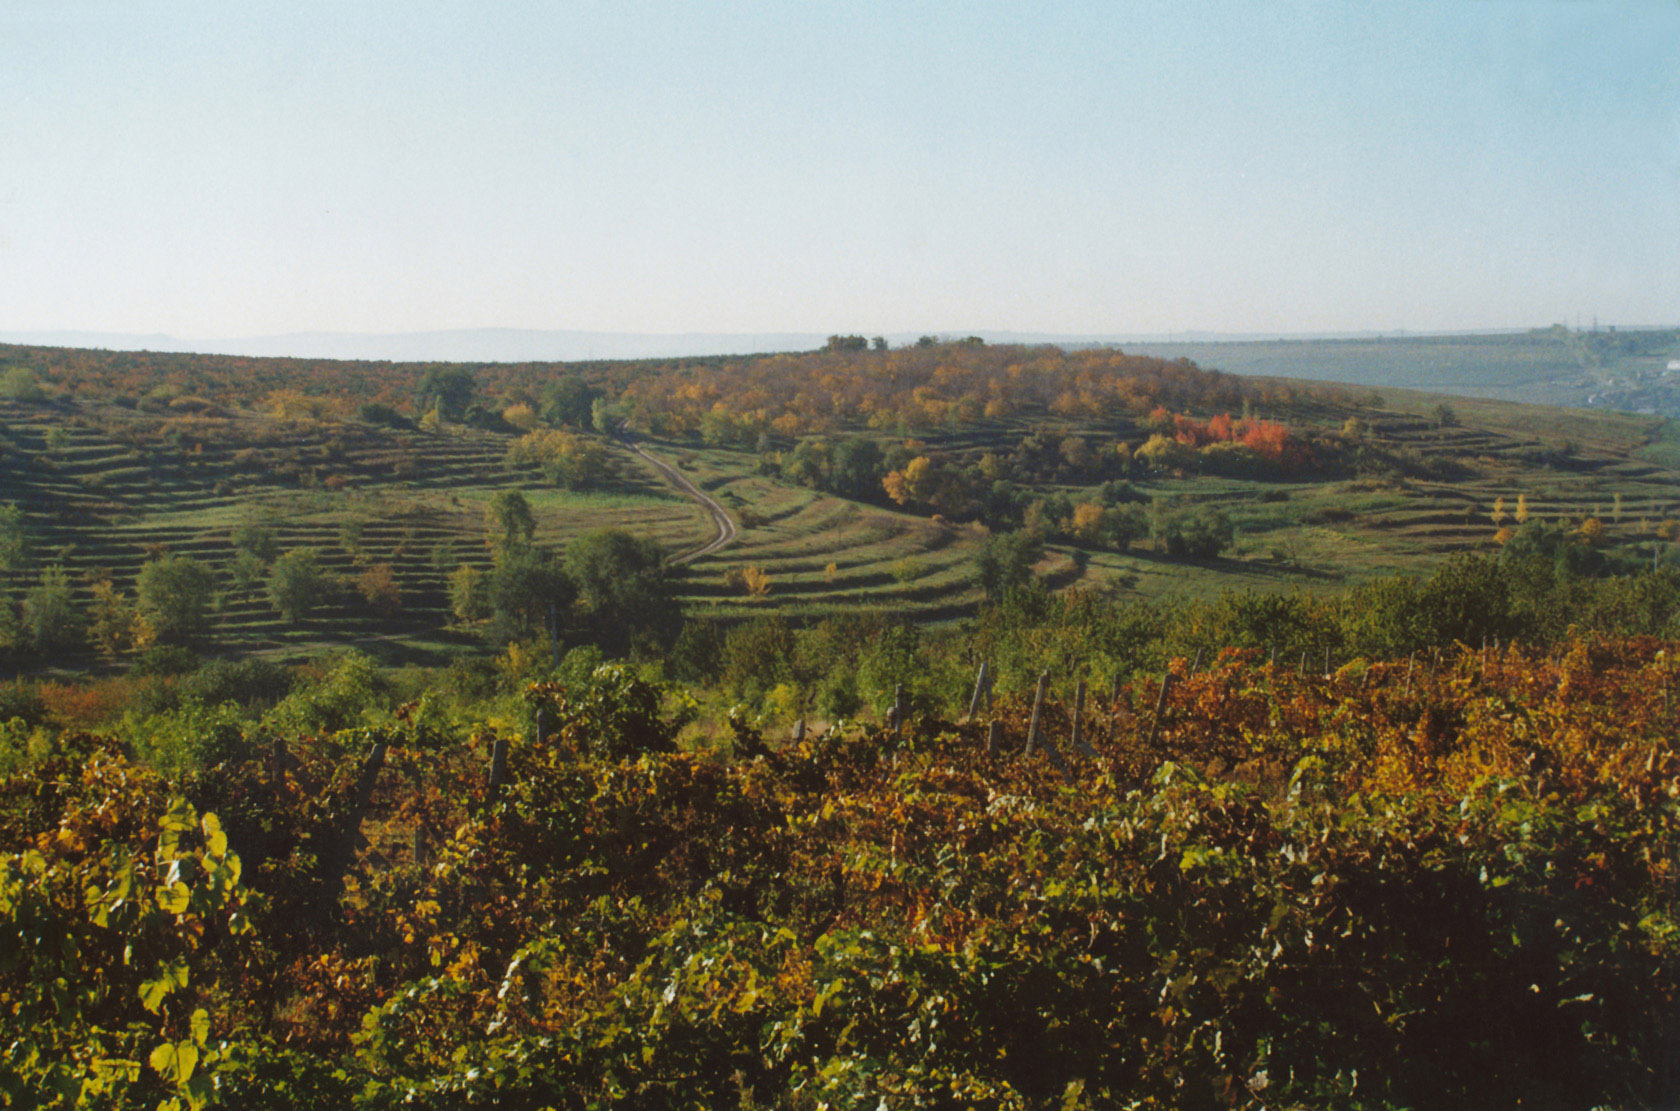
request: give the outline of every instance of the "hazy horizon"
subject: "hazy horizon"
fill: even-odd
[[[838,11],[653,3],[584,7],[303,3],[252,16],[205,3],[36,5],[0,0],[0,144],[0,331],[181,337],[188,344],[333,334],[397,336],[488,329],[650,336],[1003,333],[1090,337],[1431,334],[1670,319],[1680,294],[1680,84],[1670,53],[1680,38],[1680,4],[1656,0],[1588,5],[1520,2],[1204,4],[854,5]]]
[[[599,360],[749,355],[813,350],[823,346],[828,336],[816,333],[619,333],[560,330],[482,328],[403,333],[308,332],[196,339],[159,334],[0,330],[0,344],[65,348],[240,356],[361,361],[493,363],[504,362],[571,362]],[[1224,333],[1197,331],[1123,335],[1107,334],[1012,333],[985,329],[947,329],[924,333],[889,333],[885,337],[893,347],[903,347],[928,334],[947,341],[975,335],[990,343],[1153,348],[1353,340],[1412,339],[1520,335],[1548,326],[1527,328],[1493,328],[1440,332],[1400,330],[1323,333]],[[1674,329],[1675,325],[1649,324],[1621,325],[1598,322],[1597,327],[1629,331]]]

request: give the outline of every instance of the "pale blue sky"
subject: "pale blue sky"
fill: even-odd
[[[1680,323],[1680,4],[1454,0],[1436,4],[1082,3],[288,3],[0,0],[0,328],[159,331],[197,338],[310,330],[395,331],[487,326],[656,332],[1018,330],[1069,332],[1440,330],[1538,325],[1579,316],[1623,323]]]

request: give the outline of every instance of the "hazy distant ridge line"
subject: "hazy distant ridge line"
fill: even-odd
[[[757,333],[635,333],[504,328],[479,328],[398,333],[306,332],[189,341],[162,333],[140,334],[87,331],[0,331],[0,342],[42,346],[247,356],[391,361],[506,362],[561,361],[756,354],[814,349],[826,343],[827,335],[807,332]],[[1228,333],[1201,331],[1120,334],[1096,333],[1084,334],[971,330],[888,333],[886,339],[896,347],[912,343],[922,334],[954,339],[976,334],[990,343],[1051,344],[1066,346],[1337,341],[1522,334],[1527,328],[1489,329],[1450,332]]]

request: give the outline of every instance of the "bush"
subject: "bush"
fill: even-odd
[[[644,680],[623,664],[605,664],[597,667],[581,690],[554,683],[534,685],[527,697],[533,702],[550,708],[554,715],[555,729],[561,743],[600,757],[618,759],[649,753],[674,751],[676,734],[692,719],[692,703],[672,716],[663,715],[662,705],[669,690],[664,685]]]
[[[267,587],[268,597],[278,613],[289,623],[295,624],[310,614],[321,601],[328,584],[328,577],[320,566],[316,550],[312,548],[299,548],[288,551],[276,559],[270,572]]]
[[[1211,559],[1230,546],[1234,539],[1234,528],[1229,518],[1221,511],[1207,507],[1184,511],[1175,511],[1158,506],[1151,524],[1152,535],[1167,555],[1174,558]]]
[[[293,676],[287,669],[270,661],[259,659],[239,660],[215,659],[206,663],[183,680],[180,689],[183,696],[214,706],[227,702],[249,708],[275,704],[286,697],[293,685]]]

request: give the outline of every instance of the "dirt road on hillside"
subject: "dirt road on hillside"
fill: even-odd
[[[698,548],[672,558],[670,563],[685,563],[721,550],[737,539],[739,530],[733,519],[723,505],[700,488],[679,470],[648,452],[640,443],[621,433],[621,441],[656,469],[669,483],[698,504],[706,511],[718,533],[712,540]]]

